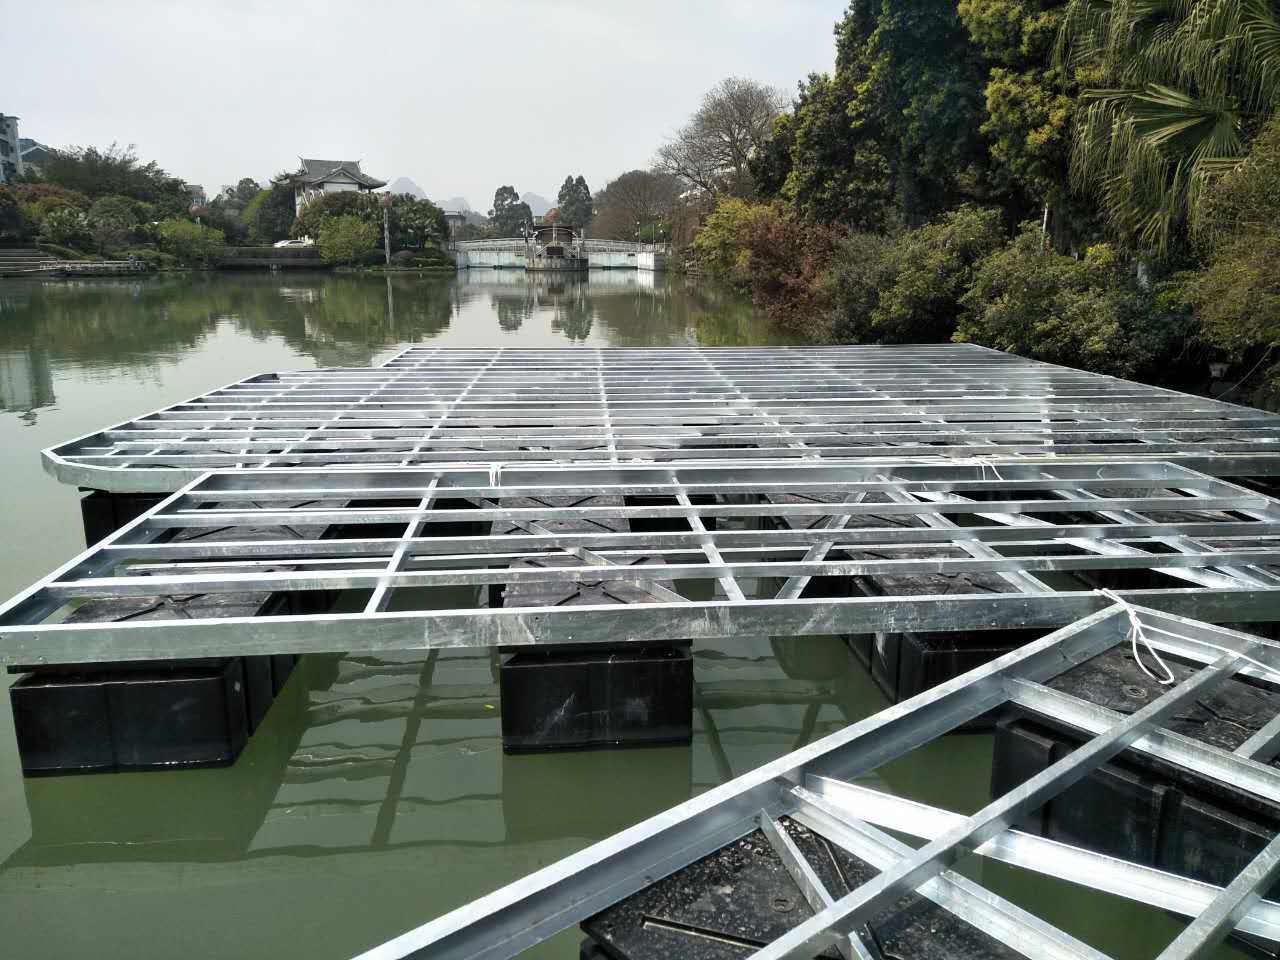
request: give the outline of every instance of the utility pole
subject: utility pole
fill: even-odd
[[[384,238],[384,250],[386,267],[390,267],[391,263],[391,259],[389,233],[389,212],[392,200],[392,196],[389,192],[382,195]]]

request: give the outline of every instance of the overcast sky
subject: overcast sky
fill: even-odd
[[[594,191],[624,170],[648,166],[659,143],[693,111],[705,90],[727,75],[747,76],[791,91],[810,71],[830,69],[834,54],[832,29],[845,0],[483,0],[206,2],[175,0],[0,0],[4,69],[0,74],[0,112],[19,115],[21,134],[53,146],[135,144],[139,156],[213,192],[245,175],[264,180],[303,157],[362,160],[365,171],[388,181],[407,175],[439,203],[463,195],[475,210],[488,210],[496,186],[507,183],[553,200],[566,173],[583,173]]]

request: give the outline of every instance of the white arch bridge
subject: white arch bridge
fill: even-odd
[[[589,268],[624,269],[660,271],[665,269],[669,246],[665,244],[648,244],[636,242],[583,238],[575,234],[567,238],[562,236],[552,239],[539,233],[528,237],[502,238],[454,242],[450,245],[459,269],[487,268],[496,269],[525,269],[531,260],[544,254],[548,246],[560,245],[570,256],[586,258]]]

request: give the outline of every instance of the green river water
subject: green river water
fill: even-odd
[[[716,688],[715,706],[696,710],[692,747],[512,757],[501,751],[497,690],[488,655],[446,653],[430,666],[420,657],[307,657],[238,762],[229,769],[28,779],[20,774],[9,711],[0,707],[0,958],[336,960],[356,953],[882,707],[882,697],[838,639],[737,638],[695,648],[696,681]],[[407,345],[560,347],[750,345],[783,342],[751,306],[733,295],[629,271],[567,281],[492,272],[470,277],[428,279],[276,274],[166,276],[126,282],[0,280],[0,532],[0,594],[7,598],[84,548],[76,492],[43,474],[41,448],[270,369],[379,364]],[[1162,914],[989,865],[969,864],[967,872],[1117,958],[1153,956],[1181,927]],[[876,775],[898,792],[968,812],[988,798],[991,738],[960,735],[915,753]],[[540,957],[577,958],[577,936],[568,932],[534,952]]]

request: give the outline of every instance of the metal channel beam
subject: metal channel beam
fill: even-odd
[[[974,850],[978,855],[1188,917],[1197,917],[1212,904],[1222,889],[1213,885],[1010,828]],[[930,841],[963,822],[965,816],[861,786],[826,777],[811,777],[795,793],[802,806],[791,815],[804,822],[809,809],[824,811],[834,818],[873,825]],[[1280,943],[1280,904],[1261,900],[1237,921],[1239,931]]]

